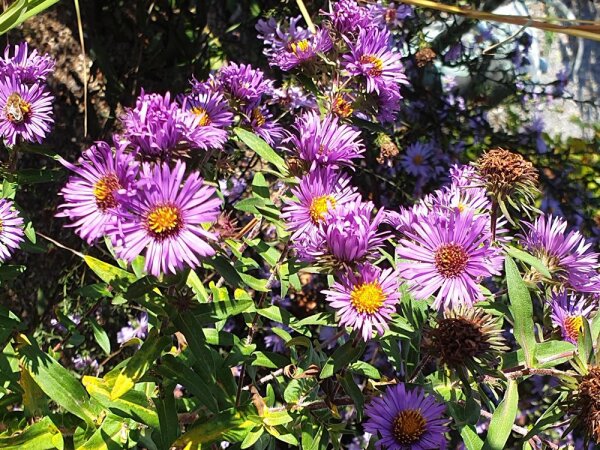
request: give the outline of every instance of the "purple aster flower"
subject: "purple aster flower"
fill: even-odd
[[[583,318],[588,319],[595,306],[593,302],[587,302],[585,297],[572,294],[567,294],[564,290],[559,293],[553,294],[549,303],[551,307],[551,317],[553,325],[559,328],[563,339],[576,345],[583,326]]]
[[[252,109],[258,106],[261,102],[263,95],[270,95],[273,91],[273,81],[266,78],[261,70],[252,68],[250,65],[230,63],[220,68],[220,69],[211,79],[211,83],[224,93],[229,101],[231,106],[237,109],[244,107]]]
[[[302,16],[298,16],[289,19],[289,24],[286,26],[282,26],[276,22],[274,18],[271,18],[267,21],[260,19],[256,26],[256,30],[259,32],[258,37],[264,41],[265,48],[263,52],[267,57],[271,58],[280,51],[289,48],[290,43],[295,42],[299,42],[310,37],[310,31],[297,25],[300,20],[302,20]]]
[[[82,356],[78,355],[72,359],[73,366],[75,370],[79,370],[80,371],[88,368],[95,372],[99,365],[97,360],[88,355],[86,356]]]
[[[402,3],[396,6],[395,2],[391,2],[386,4],[380,0],[377,3],[368,5],[371,17],[372,17],[378,27],[382,28],[387,26],[388,28],[393,29],[401,25],[405,19],[413,16],[414,12],[413,7]]]
[[[293,233],[292,239],[307,232],[315,232],[317,228],[326,221],[327,214],[337,207],[349,202],[360,200],[360,195],[350,183],[350,179],[347,175],[338,173],[330,167],[324,167],[315,169],[302,177],[297,188],[291,190],[298,200],[286,200],[286,205],[282,211],[282,217],[286,222],[287,229]]]
[[[25,141],[41,143],[49,132],[54,121],[52,117],[52,106],[53,96],[45,90],[43,85],[36,83],[29,85],[22,82],[15,74],[0,79],[0,126],[0,134],[10,146],[15,145],[19,137]]]
[[[416,142],[407,147],[405,154],[402,156],[401,163],[402,167],[411,175],[427,179],[431,176],[433,172],[431,162],[431,160],[434,154],[434,146],[432,142],[423,143],[421,142]]]
[[[267,107],[263,105],[264,106],[257,106],[253,108],[245,110],[243,116],[243,124],[248,126],[258,135],[270,145],[275,146],[279,144],[286,135],[286,132],[282,126],[274,119],[272,114]]]
[[[298,86],[293,86],[291,85],[284,88],[274,90],[274,97],[281,106],[290,110],[301,109],[317,109],[318,106],[315,97],[311,94],[304,92],[302,88]]]
[[[233,122],[233,115],[229,108],[228,104],[221,93],[208,89],[202,89],[184,98],[183,105],[184,109],[199,117],[198,126],[207,127],[213,127],[219,129],[224,129],[229,127]]]
[[[145,94],[143,90],[136,102],[136,107],[127,111],[121,120],[125,128],[124,137],[145,156],[153,158],[158,157],[162,159],[170,158],[172,151],[194,148],[206,149],[221,146],[226,139],[222,131],[212,127],[200,126],[202,117],[191,112],[183,110],[176,102],[172,101],[168,92],[164,96],[159,94]]]
[[[219,180],[219,188],[221,192],[224,197],[230,197],[234,199],[238,198],[245,190],[247,186],[247,181],[243,178],[232,177],[228,179],[223,179]]]
[[[403,382],[395,386],[388,387],[383,396],[374,399],[365,407],[365,414],[370,418],[363,424],[365,431],[380,437],[375,445],[377,449],[396,450],[418,450],[445,449],[447,444],[445,436],[447,429],[447,421],[443,416],[446,406],[437,402],[433,396],[426,396],[420,387],[409,391]]]
[[[59,206],[60,211],[56,216],[69,218],[73,222],[67,226],[76,228],[76,233],[83,239],[90,244],[105,235],[107,225],[117,220],[116,209],[121,205],[120,196],[131,190],[138,172],[138,165],[131,154],[124,153],[126,144],[116,144],[115,152],[107,142],[98,142],[84,152],[78,167],[64,160],[60,162],[75,173],[59,193],[64,199],[64,203]]]
[[[296,121],[295,126],[296,132],[292,137],[290,142],[301,160],[320,165],[331,165],[337,167],[344,165],[352,165],[352,159],[361,158],[364,148],[360,135],[360,131],[348,125],[340,123],[338,118],[328,115],[322,121],[317,112],[309,111],[300,116]]]
[[[350,54],[344,55],[345,67],[350,75],[363,78],[366,82],[366,89],[368,93],[384,91],[399,91],[399,84],[406,84],[407,80],[401,60],[401,54],[393,50],[390,43],[391,37],[388,31],[375,28],[362,29],[359,33],[356,43],[348,42]]]
[[[28,47],[28,43],[24,41],[14,46],[14,55],[11,56],[11,49],[10,45],[6,47],[4,54],[4,58],[0,58],[0,74],[4,75],[13,76],[17,79],[26,84],[33,84],[37,82],[45,82],[47,76],[53,71],[55,63],[54,59],[47,54],[41,55],[35,48],[30,52]]]
[[[377,108],[377,119],[383,123],[391,123],[395,121],[397,114],[400,109],[400,102],[402,98],[399,92],[395,90],[381,90],[379,94],[376,93],[372,94],[376,100]]]
[[[529,229],[521,241],[524,248],[543,261],[552,274],[564,285],[577,291],[590,293],[600,291],[600,278],[598,278],[599,254],[591,250],[593,244],[587,241],[576,229],[566,233],[567,223],[560,217],[542,215],[532,224],[527,224]]]
[[[273,328],[279,328],[289,333],[293,331],[291,328],[283,324],[279,324],[275,322],[271,322],[271,325],[266,327],[265,328],[266,333],[264,337],[265,347],[276,353],[285,353],[287,350],[284,339],[283,339],[277,334],[273,332]]]
[[[216,221],[220,212],[221,201],[215,194],[215,189],[205,185],[197,172],[193,172],[184,181],[185,171],[185,164],[178,160],[173,170],[166,164],[151,166],[147,163],[143,164],[141,178],[137,185],[136,197],[128,200],[118,226],[108,227],[117,255],[127,261],[131,261],[145,250],[145,270],[155,276],[168,272],[175,273],[187,266],[195,269],[200,263],[199,258],[211,257],[216,252],[207,242],[218,239],[215,235],[202,227],[203,223]]]
[[[128,326],[122,328],[117,334],[117,341],[120,345],[134,338],[144,339],[148,332],[148,315],[146,312],[142,312],[138,319],[133,319],[128,322]]]
[[[330,306],[336,310],[340,325],[344,327],[348,326],[357,331],[365,341],[371,340],[374,328],[379,335],[383,335],[385,330],[389,329],[388,324],[400,298],[398,274],[391,269],[382,270],[372,264],[365,264],[357,267],[357,275],[351,271],[339,276],[339,280],[332,285],[330,290],[323,291]]]
[[[470,305],[484,298],[478,284],[482,279],[498,273],[492,261],[496,253],[490,247],[491,237],[486,229],[489,220],[484,216],[475,216],[471,213],[463,214],[455,212],[440,219],[437,213],[433,212],[413,225],[412,230],[404,232],[408,238],[401,239],[396,253],[405,260],[397,266],[402,277],[406,279],[414,296],[419,299],[426,299],[437,291],[437,295],[433,305],[438,310],[456,307],[464,304]]]
[[[331,12],[323,14],[329,17],[334,28],[339,32],[343,34],[352,33],[359,30],[373,26],[373,18],[370,14],[368,8],[357,5],[359,4],[354,0],[341,0],[331,4]]]
[[[353,263],[360,262],[373,256],[375,251],[381,246],[387,235],[383,233],[378,233],[378,228],[384,218],[384,210],[380,209],[377,214],[373,217],[374,206],[372,202],[353,201],[338,206],[328,213],[322,233],[323,241],[323,249],[316,255],[326,260],[329,256],[337,263]]]
[[[298,41],[293,41],[276,53],[270,62],[271,65],[279,67],[282,71],[288,71],[296,67],[313,61],[316,57],[318,53],[323,53],[328,51],[332,48],[333,44],[327,30],[323,29],[318,29],[315,34],[311,34],[307,37]]]
[[[19,213],[16,209],[13,201],[6,199],[0,199],[0,262],[4,262],[11,257],[14,251],[19,248],[21,243],[24,241],[23,220]]]

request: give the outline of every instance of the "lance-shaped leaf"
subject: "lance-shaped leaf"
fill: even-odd
[[[199,420],[198,424],[182,435],[174,444],[174,447],[195,448],[204,444],[209,444],[219,440],[226,440],[230,442],[242,442],[251,429],[256,426],[256,422],[249,420],[243,413],[232,408],[209,418]]]
[[[10,436],[0,436],[0,448],[7,450],[46,450],[55,449],[62,450],[64,446],[62,434],[49,417],[44,417],[42,420],[26,428],[22,431]]]
[[[505,445],[511,432],[518,410],[518,383],[514,380],[509,380],[507,389],[505,393],[504,398],[498,406],[492,417],[483,450],[501,450],[505,448]]]
[[[117,450],[125,448],[124,444],[127,437],[127,433],[129,428],[129,423],[121,418],[120,417],[109,414],[104,420],[101,425],[83,445],[77,447],[77,450]]]
[[[86,263],[99,278],[106,283],[121,290],[123,290],[138,279],[134,274],[87,255],[83,257],[83,258]]]
[[[284,159],[279,155],[262,139],[255,134],[241,128],[235,128],[234,131],[237,136],[251,149],[257,153],[262,159],[272,164],[283,174],[287,171],[286,165]]]
[[[20,345],[18,351],[22,359],[22,363],[33,379],[45,394],[66,410],[80,418],[89,424],[93,425],[100,411],[99,405],[91,401],[83,386],[69,371],[48,355],[40,350],[37,343],[24,335],[19,335],[18,340]]]
[[[534,367],[536,343],[534,331],[533,312],[533,307],[529,290],[524,282],[514,261],[510,256],[506,256],[505,261],[505,267],[509,298],[511,305],[511,310],[514,321],[514,332],[515,338],[523,350],[525,355],[525,362],[528,367]]]
[[[110,386],[105,379],[88,376],[84,376],[82,381],[89,394],[95,399],[104,407],[109,410],[117,416],[126,417],[154,428],[159,428],[158,416],[152,408],[150,401],[144,393],[136,390],[131,390],[116,400],[111,400],[110,395],[111,391]]]
[[[156,329],[152,329],[147,339],[137,353],[130,359],[125,367],[118,376],[110,393],[110,400],[118,399],[134,387],[135,383],[144,375],[151,366],[153,366],[163,350],[171,341],[170,337],[165,336],[161,337],[157,333]]]

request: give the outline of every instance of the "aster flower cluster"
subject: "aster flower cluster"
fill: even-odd
[[[310,77],[323,87],[322,91],[328,93],[325,97],[317,99],[327,111],[340,117],[355,115],[364,118],[376,117],[380,121],[393,121],[395,113],[399,110],[401,97],[400,86],[407,83],[400,53],[396,48],[388,27],[409,16],[409,11],[380,3],[367,6],[360,5],[354,0],[342,0],[337,2],[332,2],[330,11],[321,11],[322,20],[313,32],[298,25],[300,21],[299,17],[289,19],[286,24],[279,24],[273,19],[258,21],[257,30],[265,45],[264,52],[272,66],[287,72],[301,72]]]
[[[27,42],[21,42],[12,48],[8,45],[4,53],[4,57],[0,59],[0,111],[0,133],[6,145],[12,147],[20,142],[41,143],[49,133],[54,122],[52,110],[53,97],[49,91],[46,82],[54,67],[54,61],[48,54],[40,55],[36,49],[29,49]]]

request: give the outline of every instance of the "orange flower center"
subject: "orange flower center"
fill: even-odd
[[[333,196],[329,195],[317,197],[313,199],[309,208],[309,211],[311,219],[314,224],[318,224],[318,222],[324,221],[326,213],[335,208],[336,202]]]
[[[392,434],[398,443],[403,446],[408,446],[417,442],[425,432],[427,423],[420,410],[410,409],[405,409],[407,410],[400,411],[393,421],[392,426]]]
[[[103,177],[94,184],[93,192],[98,208],[103,212],[108,209],[116,207],[118,203],[114,196],[115,191],[121,188],[117,175],[112,173]]]
[[[169,237],[178,233],[182,226],[182,221],[179,209],[177,207],[169,205],[162,205],[154,208],[147,216],[147,227],[150,234],[157,239],[164,239]]]
[[[445,244],[438,248],[435,254],[435,262],[436,268],[440,274],[446,278],[453,278],[463,273],[468,261],[469,257],[465,250],[460,245],[454,244]]]
[[[348,117],[353,113],[352,103],[346,100],[343,96],[339,95],[334,98],[332,108],[332,112],[337,115],[344,118]]]
[[[418,154],[413,157],[413,163],[416,165],[420,165],[423,163],[424,159],[422,155]]]
[[[363,65],[371,65],[368,71],[368,74],[374,77],[381,76],[383,69],[383,61],[375,55],[361,55],[359,62]]]
[[[266,120],[264,116],[261,112],[259,108],[257,107],[252,110],[251,117],[252,120],[255,121],[258,126],[261,127],[265,124]]]
[[[365,283],[355,286],[352,291],[350,296],[352,305],[358,313],[362,313],[373,314],[379,310],[386,298],[382,288],[378,282],[374,281],[375,282]]]
[[[191,109],[192,113],[199,117],[199,123],[197,123],[201,126],[207,126],[211,124],[212,122],[210,117],[207,111],[203,107],[197,106]]]
[[[5,114],[7,119],[11,122],[16,124],[20,124],[27,120],[31,113],[31,104],[23,99],[19,94],[15,92],[10,95],[7,100],[5,108]]]

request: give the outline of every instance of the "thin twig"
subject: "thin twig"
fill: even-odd
[[[79,3],[79,0],[74,0],[74,3],[76,12],[78,29],[81,50],[83,69],[84,110],[84,137],[87,136],[88,114],[87,98],[88,96],[88,78],[85,47],[81,14]]]

